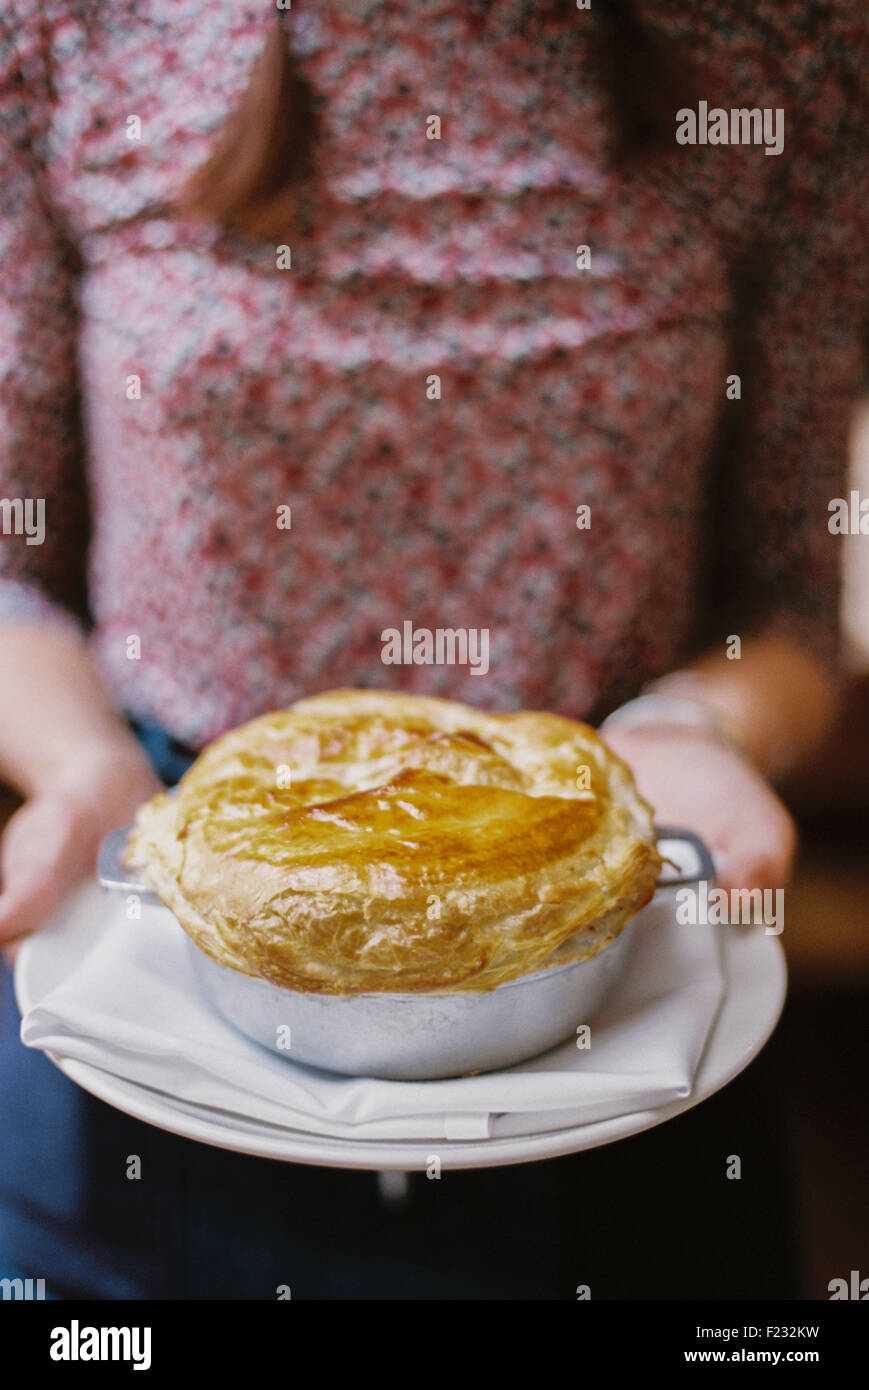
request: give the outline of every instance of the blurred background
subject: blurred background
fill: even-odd
[[[866,1022],[869,1012],[869,621],[869,537],[846,536],[842,620],[848,656],[849,680],[844,710],[830,741],[785,793],[800,826],[802,846],[796,878],[787,901],[783,936],[790,974],[789,997],[781,1023],[768,1046],[766,1061],[775,1077],[797,1220],[805,1297],[828,1298],[828,1281],[857,1269],[869,1277],[869,1198],[865,1176],[869,1165],[869,1097],[865,1078]],[[852,436],[850,487],[869,498],[869,397],[856,410]]]

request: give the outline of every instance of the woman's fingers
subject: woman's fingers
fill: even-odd
[[[691,828],[704,839],[714,856],[719,886],[728,889],[782,889],[791,878],[796,848],[796,829],[790,815],[769,784],[746,759],[703,731],[663,726],[635,726],[624,730],[614,729],[606,739],[632,768],[642,793],[652,804],[659,822]]]
[[[81,878],[93,874],[101,839],[112,829],[130,823],[139,805],[163,787],[139,749],[134,746],[119,751],[111,746],[97,757],[83,757],[63,768],[54,785],[27,802],[11,818],[0,841],[0,946],[43,926],[67,891]]]
[[[764,784],[753,787],[746,787],[739,814],[720,827],[713,850],[719,884],[724,888],[776,889],[785,887],[792,878],[798,838],[795,824],[784,806]]]
[[[92,825],[84,812],[66,800],[45,797],[26,803],[11,818],[0,842],[0,942],[7,943],[36,929],[50,916],[62,895],[88,867],[96,848]]]

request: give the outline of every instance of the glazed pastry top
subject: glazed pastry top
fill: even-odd
[[[364,690],[322,694],[259,718],[219,738],[203,752],[172,794],[159,794],[140,809],[130,838],[127,862],[140,868],[198,945],[224,965],[292,989],[333,994],[491,988],[538,969],[590,956],[606,944],[651,896],[659,868],[650,808],[638,795],[629,771],[588,726],[545,713],[487,714],[468,706],[433,698]]]

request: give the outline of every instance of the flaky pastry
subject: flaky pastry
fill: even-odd
[[[287,710],[260,717],[217,739],[199,756],[173,793],[159,793],[140,809],[128,842],[127,863],[140,869],[198,946],[222,965],[297,991],[339,995],[373,992],[488,990],[536,970],[591,957],[610,942],[651,897],[660,868],[650,808],[636,790],[629,770],[586,725],[546,713],[490,714],[447,700],[371,690],[340,690],[302,700]]]

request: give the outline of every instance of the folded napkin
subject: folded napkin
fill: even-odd
[[[677,925],[671,891],[662,893],[641,913],[621,978],[602,1009],[591,1019],[591,1047],[580,1051],[573,1039],[534,1059],[496,1073],[430,1082],[402,1082],[342,1077],[293,1062],[246,1039],[217,1015],[199,991],[183,931],[166,908],[143,905],[141,921],[128,921],[123,914],[123,899],[90,895],[77,907],[106,919],[94,945],[45,996],[32,1003],[22,1022],[23,1043],[88,1065],[214,1112],[312,1134],[358,1140],[472,1140],[552,1131],[659,1106],[690,1095],[693,1077],[724,992],[716,927]]]

